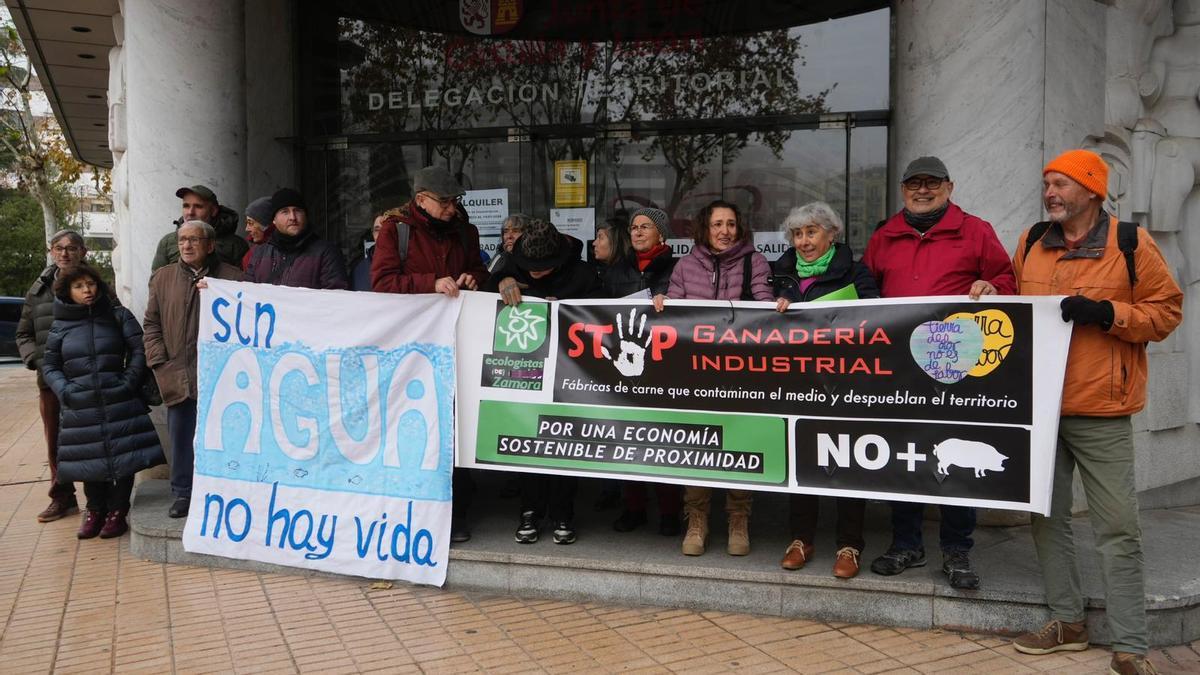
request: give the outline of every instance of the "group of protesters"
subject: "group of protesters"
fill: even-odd
[[[251,202],[245,209],[245,239],[237,234],[238,218],[204,185],[179,188],[183,215],[157,248],[143,328],[86,263],[83,240],[74,232],[58,232],[49,243],[53,262],[30,288],[17,336],[24,362],[36,371],[52,479],[51,502],[37,520],[51,522],[77,511],[73,481],[83,481],[87,502],[79,538],[116,537],[125,531],[133,473],[166,460],[146,412],[156,397],[167,406],[173,518],[188,515],[196,409],[196,349],[200,290],[208,277],[309,288],[456,295],[462,291],[493,291],[512,306],[531,296],[547,300],[644,297],[660,312],[670,312],[674,299],[768,301],[785,314],[801,302],[920,296],[1063,295],[1061,318],[1074,323],[1065,376],[1050,516],[1033,515],[1033,535],[1052,619],[1044,628],[1016,639],[1015,648],[1030,655],[1088,648],[1088,637],[1070,524],[1073,470],[1078,464],[1095,531],[1114,653],[1113,672],[1148,672],[1141,543],[1133,475],[1132,415],[1144,406],[1147,369],[1145,343],[1164,339],[1180,322],[1182,295],[1152,237],[1105,212],[1108,167],[1094,152],[1072,149],[1044,166],[1042,200],[1049,219],[1026,230],[1010,258],[989,222],[966,212],[951,200],[954,184],[944,163],[933,156],[914,159],[899,178],[904,207],[876,229],[859,261],[844,240],[845,226],[835,209],[820,201],[794,207],[779,227],[792,247],[773,263],[756,251],[750,227],[735,204],[717,199],[695,214],[691,252],[677,259],[666,242],[673,234],[669,214],[655,207],[608,219],[595,233],[593,264],[583,256],[584,242],[562,233],[547,220],[513,213],[503,224],[500,249],[489,262],[479,252],[479,235],[460,202],[465,190],[449,171],[432,165],[415,173],[409,202],[377,214],[367,237],[376,243],[348,270],[338,246],[314,232],[302,194],[287,188]],[[630,482],[620,486],[622,509],[613,529],[628,532],[649,523],[647,492],[655,495],[661,535],[679,536],[683,555],[701,556],[709,545],[711,488]],[[547,526],[555,544],[575,543],[576,477],[523,473],[515,479],[520,503],[516,542],[533,544]],[[953,589],[977,589],[981,578],[971,562],[976,509],[942,505],[939,538],[943,571]],[[895,575],[926,564],[922,503],[892,503],[892,544],[869,565],[875,574]],[[864,547],[864,499],[836,498],[833,575],[844,579],[857,576]],[[790,494],[791,539],[779,564],[788,571],[802,568],[815,556],[819,498]],[[728,554],[749,554],[752,491],[725,490]],[[451,541],[467,541],[474,484],[469,471],[454,469]]]

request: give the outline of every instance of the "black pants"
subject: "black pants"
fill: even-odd
[[[452,508],[452,518],[460,521],[467,517],[473,498],[476,489],[474,480],[470,469],[455,466],[452,471],[452,489],[453,493]]]
[[[849,546],[861,552],[865,544],[863,535],[866,501],[862,499],[835,497],[836,511],[836,545],[838,549]],[[815,495],[793,494],[790,497],[790,520],[793,539],[799,539],[810,546],[814,542],[819,511],[819,497]]]
[[[578,478],[570,476],[549,476],[527,473],[523,473],[520,478],[521,512],[533,511],[537,517],[547,516],[554,522],[574,522],[574,504],[577,490]]]
[[[121,510],[127,512],[130,506],[130,497],[134,482],[134,477],[130,476],[116,481],[90,481],[84,482],[84,491],[87,501],[86,508],[90,511],[105,513]]]

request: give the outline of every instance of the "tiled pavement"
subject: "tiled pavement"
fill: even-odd
[[[594,672],[598,671],[927,673],[931,672],[1012,673],[1024,672],[1107,673],[1108,653],[1103,649],[1033,659],[1016,654],[1002,637],[647,607],[624,607],[490,596],[345,578],[289,576],[149,563],[131,558],[126,541],[75,540],[76,517],[40,526],[34,516],[46,503],[46,471],[32,375],[18,368],[0,368],[0,672],[322,672]],[[1200,673],[1200,642],[1153,652],[1163,673]]]

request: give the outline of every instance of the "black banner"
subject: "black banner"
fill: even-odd
[[[805,305],[782,314],[766,308],[671,306],[656,314],[652,307],[562,304],[559,308],[559,351],[553,397],[557,402],[866,419],[917,419],[1029,425],[1032,417],[1032,314],[1029,305],[980,301],[930,304]]]

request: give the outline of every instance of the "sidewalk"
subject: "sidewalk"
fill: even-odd
[[[260,573],[144,562],[129,555],[128,539],[76,541],[77,517],[41,526],[34,517],[46,504],[47,471],[32,374],[18,368],[0,367],[0,618],[0,671],[15,673],[72,672],[454,672],[475,671],[498,672],[784,672],[913,673],[970,671],[974,674],[1032,672],[1105,673],[1110,654],[1104,649],[1034,658],[1017,655],[1003,637],[822,622],[728,613],[523,599],[402,585],[376,584],[364,579]],[[1155,650],[1152,655],[1163,673],[1200,672],[1200,643]]]

